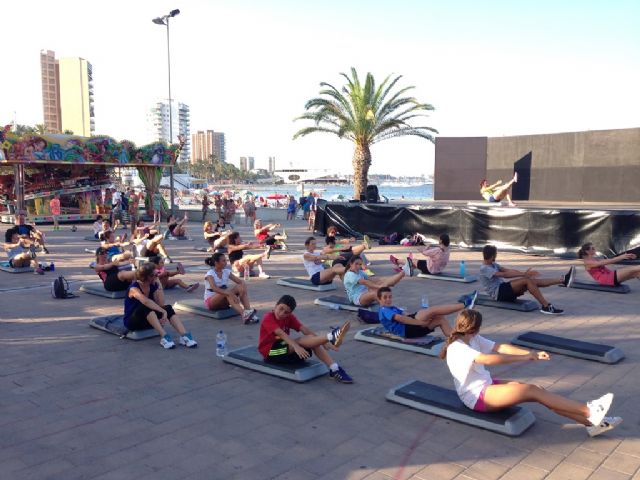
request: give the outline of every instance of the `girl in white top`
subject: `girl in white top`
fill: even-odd
[[[205,275],[205,285],[204,302],[206,307],[210,310],[216,310],[225,309],[230,307],[241,315],[245,324],[258,323],[258,318],[256,315],[256,310],[251,308],[250,305],[246,283],[231,272],[225,254],[218,252],[205,260],[206,264],[212,267]],[[234,287],[229,285],[229,281],[235,283]]]
[[[303,263],[310,277],[310,281],[315,285],[330,284],[336,276],[342,277],[345,272],[345,266],[336,264],[329,268],[325,268],[323,264],[324,260],[336,260],[335,256],[327,254],[315,253],[316,243],[315,237],[308,237],[305,242],[305,251],[303,255]],[[343,259],[343,257],[336,257]]]
[[[456,390],[461,400],[468,408],[482,412],[490,412],[499,410],[525,402],[538,402],[558,414],[585,425],[590,436],[595,436],[614,428],[623,420],[619,417],[605,417],[613,399],[613,394],[609,393],[596,400],[583,404],[547,391],[539,386],[507,380],[500,381],[494,380],[484,366],[532,361],[549,360],[549,354],[543,351],[534,352],[507,344],[498,344],[479,335],[483,315],[474,310],[463,310],[457,318],[454,329],[440,354],[440,358],[445,359],[453,377]]]

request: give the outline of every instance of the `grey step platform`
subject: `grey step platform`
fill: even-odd
[[[160,336],[159,333],[154,329],[130,331],[124,326],[123,319],[123,315],[107,315],[109,316],[104,316],[92,318],[89,322],[89,325],[94,328],[125,338],[137,341]]]
[[[462,278],[460,275],[444,272],[437,274],[427,274],[419,273],[416,277],[435,280],[450,281],[462,283],[472,283],[478,280],[476,276],[468,275]]]
[[[360,309],[372,311],[377,311],[379,307],[377,304],[369,307],[363,307],[355,305],[350,302],[348,298],[332,295],[333,296],[321,297],[314,300],[314,304],[331,308],[335,308],[341,310],[347,310],[356,312]]]
[[[207,246],[194,246],[194,250],[196,251],[208,253],[212,253],[214,252],[210,252],[209,249],[210,248],[207,244]]]
[[[354,337],[356,340],[399,349],[432,356],[438,356],[444,344],[444,338],[430,335],[421,338],[407,339],[403,339],[395,335],[388,333],[383,327],[378,327],[372,327],[361,330],[356,333]]]
[[[226,319],[240,314],[231,308],[216,310],[210,310],[205,307],[203,298],[193,299],[186,299],[178,301],[173,305],[174,309],[220,320]]]
[[[100,242],[100,240],[99,239],[94,237],[95,236],[85,236],[84,239],[85,241]]]
[[[530,331],[517,336],[510,342],[513,344],[579,358],[596,361],[609,364],[613,364],[618,362],[625,357],[624,353],[619,348],[607,345],[593,343]]]
[[[277,281],[277,284],[280,285],[295,288],[316,291],[329,291],[337,289],[333,284],[333,283],[321,285],[315,285],[308,279],[300,278],[288,277],[286,278],[282,278]]]
[[[224,362],[293,381],[302,383],[327,374],[328,370],[326,365],[314,359],[309,359],[299,364],[283,365],[269,363],[265,362],[262,356],[255,346],[251,345],[231,351],[223,358]]]
[[[165,241],[166,240],[175,241],[193,241],[193,238],[186,236],[176,237],[171,235],[168,235],[164,236]]]
[[[34,272],[34,268],[29,266],[30,267],[18,267],[20,268],[11,267],[8,261],[4,261],[0,262],[0,271],[3,271],[9,273],[27,273]]]
[[[487,413],[477,412],[466,407],[461,401],[455,391],[434,385],[415,380],[411,380],[390,390],[386,397],[387,400],[435,415],[509,436],[519,436],[535,423],[535,417],[531,411],[523,407],[512,407],[496,412]]]
[[[476,305],[480,305],[485,306],[499,308],[527,312],[537,310],[541,307],[535,300],[524,300],[518,299],[514,302],[501,302],[494,300],[489,296],[485,294],[478,294]],[[462,296],[457,301],[462,302],[463,301]]]
[[[594,282],[586,282],[574,281],[570,288],[598,291],[612,293],[625,294],[630,292],[630,289],[628,285],[623,284],[616,286],[610,286],[602,285],[598,283]]]
[[[99,281],[85,283],[79,287],[79,291],[90,294],[112,299],[122,299],[126,297],[128,290],[118,291],[113,291],[115,292],[105,290],[104,285],[102,281],[98,280]]]

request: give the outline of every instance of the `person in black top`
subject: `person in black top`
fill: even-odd
[[[265,273],[263,269],[263,258],[267,256],[270,247],[267,246],[265,252],[258,254],[244,255],[244,250],[253,249],[259,249],[263,248],[260,244],[254,243],[241,244],[240,233],[234,232],[228,236],[228,247],[227,245],[229,260],[233,271],[239,275],[244,275],[245,268],[251,269],[255,264],[259,272],[259,278],[267,279],[271,277]]]

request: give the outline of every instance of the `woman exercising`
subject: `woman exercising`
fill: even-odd
[[[510,181],[503,185],[502,184],[502,180],[498,180],[495,184],[490,185],[486,179],[483,179],[480,184],[480,193],[485,200],[491,203],[499,203],[506,198],[509,206],[513,207],[517,205],[512,202],[511,198],[509,194],[509,190],[514,183],[517,183],[518,176],[516,172]]]
[[[640,266],[628,266],[613,270],[606,267],[608,265],[614,264],[623,260],[635,259],[636,255],[632,253],[624,253],[613,258],[599,260],[595,260],[596,250],[592,243],[587,243],[582,246],[578,252],[578,256],[583,261],[585,269],[599,284],[609,286],[617,286],[630,279],[636,278],[640,279]]]
[[[136,278],[136,272],[132,270],[122,270],[120,267],[131,265],[131,259],[116,259],[113,257],[108,260],[108,250],[102,246],[97,248],[96,253],[96,262],[93,268],[102,281],[106,291],[112,292],[123,291],[127,290]]]

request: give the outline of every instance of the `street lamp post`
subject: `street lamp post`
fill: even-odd
[[[174,9],[166,15],[152,19],[153,24],[166,26],[167,38],[167,49],[168,71],[168,87],[169,119],[169,144],[172,144],[173,140],[172,119],[172,109],[171,86],[171,73],[170,50],[170,43],[169,22],[170,18],[174,17],[180,13],[180,9]],[[172,215],[175,215],[174,186],[174,169],[172,165],[170,168],[170,204],[171,202],[170,210]]]

